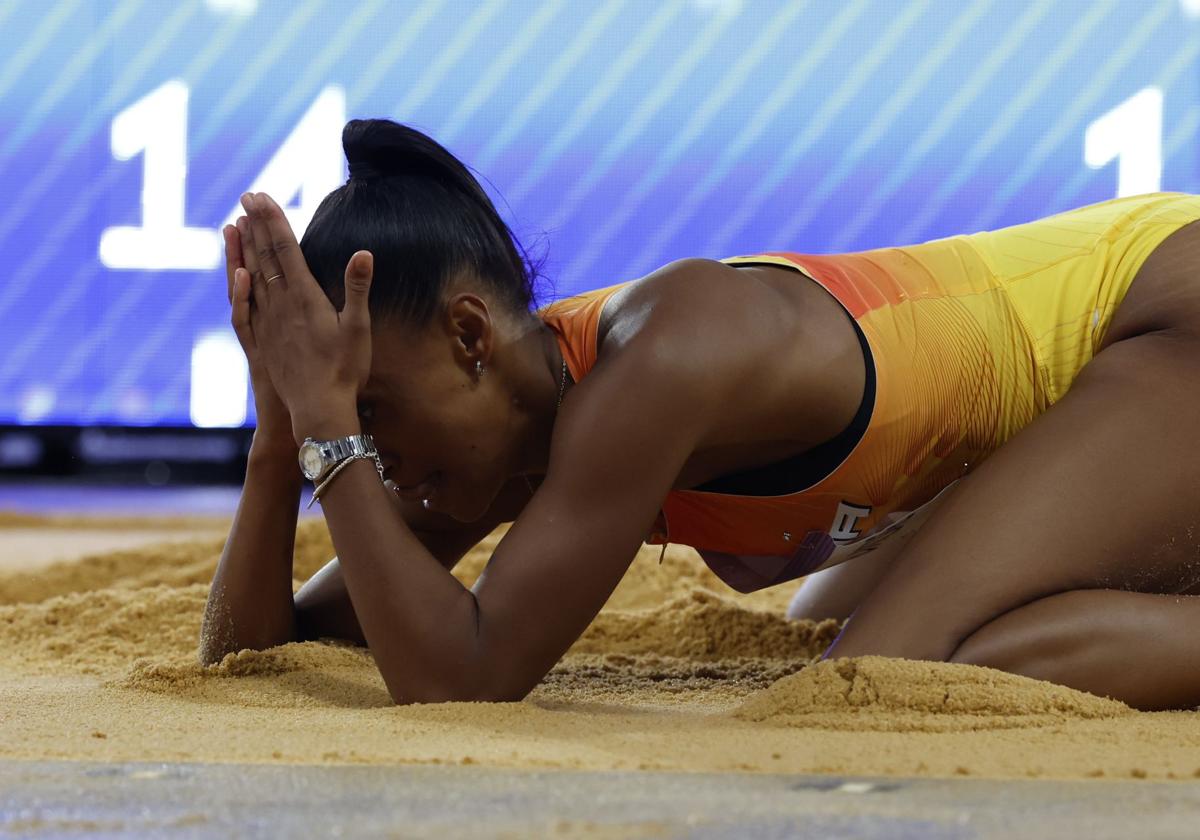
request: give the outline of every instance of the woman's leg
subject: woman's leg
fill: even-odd
[[[831,618],[844,622],[878,582],[886,570],[885,557],[873,553],[809,575],[805,578],[789,604],[786,614],[787,618],[795,620],[820,620]]]
[[[1045,679],[1100,695],[1118,698],[1137,708],[1151,710],[1190,707],[1200,702],[1200,596],[1168,595],[1100,589],[1076,590],[1046,597],[1000,615],[969,636],[952,655],[950,661],[987,666],[1039,679]]]
[[[959,483],[955,493],[916,534],[855,613],[826,656],[884,655],[946,661],[977,631],[1010,611],[1072,590],[1101,589],[1177,593],[1195,585],[1200,577],[1200,404],[1200,333],[1179,329],[1134,336],[1105,348],[1082,370],[1066,395]],[[1145,650],[1127,650],[1121,667],[1138,668]],[[1085,613],[1098,634],[1108,619],[1102,611]],[[1048,660],[1043,675],[1055,681],[1061,678]],[[1182,701],[1185,706],[1200,702],[1197,695]]]

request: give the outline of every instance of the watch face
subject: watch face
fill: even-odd
[[[311,479],[319,474],[323,465],[323,460],[317,446],[306,443],[301,448],[299,454],[301,467],[306,476]]]

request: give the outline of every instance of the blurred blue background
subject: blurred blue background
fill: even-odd
[[[836,252],[907,243],[1012,224],[1114,196],[1160,189],[1200,192],[1200,0],[852,0],[802,3],[747,0],[542,0],[297,2],[293,0],[0,0],[0,356],[0,424],[242,427],[254,423],[243,361],[229,324],[219,229],[246,189],[262,189],[287,202],[298,234],[322,197],[345,179],[339,131],[347,118],[385,116],[427,131],[478,172],[519,237],[535,256],[545,254],[551,283],[540,302],[639,276],[681,256],[719,257],[765,250]]]

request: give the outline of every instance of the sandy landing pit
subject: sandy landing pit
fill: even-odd
[[[660,566],[657,548],[645,547],[605,610],[533,694],[521,703],[393,707],[368,651],[342,644],[310,642],[230,655],[218,667],[201,668],[194,657],[206,589],[225,538],[218,536],[100,553],[34,570],[0,573],[0,757],[101,760],[487,764],[500,766],[929,775],[1200,778],[1200,712],[1140,713],[1117,702],[1033,680],[971,666],[867,658],[809,664],[837,633],[835,623],[787,622],[781,617],[792,586],[744,597],[724,588],[689,549],[672,545]],[[296,586],[335,553],[323,522],[303,520],[296,535]],[[472,581],[504,532],[500,529],[463,560],[455,575]],[[97,523],[0,519],[0,527],[101,527]]]

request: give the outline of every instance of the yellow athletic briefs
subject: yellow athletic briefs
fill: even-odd
[[[793,579],[866,553],[884,539],[921,521],[918,511],[1059,399],[1096,351],[1115,312],[1144,260],[1171,232],[1200,217],[1200,195],[1155,193],[1111,200],[995,231],[953,236],[916,245],[828,255],[771,252],[722,259],[730,265],[771,264],[791,268],[816,281],[840,302],[866,338],[875,377],[874,401],[865,433],[843,462],[809,487],[781,496],[750,496],[689,490],[669,491],[647,542],[691,544],[718,575],[736,590],[750,591]],[[596,326],[605,302],[624,282],[557,302],[538,312],[554,331],[576,382],[596,363]]]

